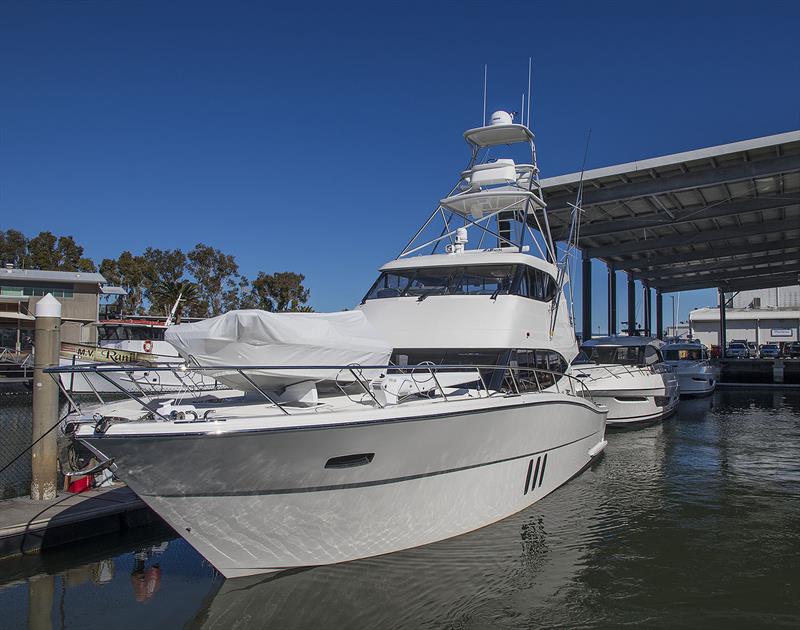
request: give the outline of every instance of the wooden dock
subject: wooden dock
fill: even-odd
[[[73,542],[118,531],[122,529],[154,523],[160,520],[126,485],[116,484],[110,487],[92,490],[79,494],[62,494],[50,501],[33,501],[28,498],[17,498],[0,501],[0,559],[14,556],[33,554]]]

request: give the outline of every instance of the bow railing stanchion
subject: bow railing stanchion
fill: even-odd
[[[93,385],[92,380],[90,377],[90,373],[84,373],[84,378],[100,404],[105,406],[105,401],[103,400],[94,384]],[[97,372],[96,368],[92,371],[95,373]]]
[[[507,371],[510,376],[512,383],[517,395],[521,395],[520,389],[514,374],[515,366],[510,366],[506,366]]]
[[[125,390],[117,383],[104,374],[102,371],[95,369],[95,372],[122,393],[131,398],[143,407],[159,417],[164,421],[169,422],[170,418],[163,416],[158,410],[154,409],[151,410],[143,400],[133,394],[133,392]]]
[[[485,382],[481,373],[480,369],[477,370],[477,371],[480,382],[483,389],[486,394],[487,397],[491,397],[491,394]]]
[[[534,378],[536,382],[538,392],[541,392],[542,390],[540,382],[538,378],[538,374],[536,369],[533,369],[532,371],[534,375]]]
[[[151,395],[146,392],[141,386],[137,379],[133,376],[133,370],[129,370],[131,371],[126,371],[126,373],[133,384],[140,392],[142,396],[147,397]]]
[[[264,398],[277,407],[286,415],[290,415],[290,413],[276,400],[271,397],[248,376],[244,372],[242,369],[236,369],[237,373],[248,381]]]
[[[434,372],[434,371],[431,366],[428,366],[429,370],[429,372],[431,375],[436,385],[440,391],[444,400],[448,402],[448,399],[443,388],[442,387]]]
[[[353,377],[370,397],[379,408],[384,408],[378,400],[368,386],[366,386],[358,375],[356,375],[354,368],[351,366],[347,366],[348,370],[349,370]]]
[[[67,399],[70,405],[70,408],[75,410],[82,415],[82,413],[80,406],[73,399],[68,392],[66,388],[61,381],[60,374],[49,374],[54,380],[56,384],[63,393]],[[69,410],[67,415],[69,415]]]

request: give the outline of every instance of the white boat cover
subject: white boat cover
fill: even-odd
[[[194,323],[171,326],[165,331],[165,338],[188,362],[192,359],[202,366],[306,366],[387,365],[392,351],[391,346],[368,321],[362,311],[348,311],[333,313],[273,313],[254,309],[231,311],[220,316]],[[261,387],[275,391],[302,381],[334,380],[338,377],[340,382],[353,382],[350,371],[310,369],[294,370],[270,369],[244,372]],[[252,390],[253,385],[235,371],[221,369],[212,373],[214,377],[234,388]],[[364,377],[371,378],[378,375],[364,371]]]

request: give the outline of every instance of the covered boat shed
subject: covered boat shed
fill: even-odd
[[[582,220],[578,244],[582,251],[582,328],[585,339],[591,337],[591,259],[599,259],[608,266],[608,334],[616,334],[618,320],[616,271],[627,273],[627,333],[637,334],[635,280],[640,280],[644,288],[644,334],[663,334],[663,293],[716,287],[720,295],[721,343],[725,345],[725,293],[796,284],[800,273],[800,130],[685,152],[545,179],[541,183],[554,239],[566,241],[579,185],[583,179]],[[656,326],[652,327],[652,292],[656,294]]]

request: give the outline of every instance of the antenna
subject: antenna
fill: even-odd
[[[483,103],[483,126],[486,126],[486,115],[487,93],[488,67],[488,64],[485,64],[484,69],[484,80]]]
[[[523,92],[522,97],[522,103],[520,111],[521,122],[524,126],[525,122],[525,95]]]
[[[530,129],[530,114],[531,92],[531,85],[532,63],[532,59],[533,58],[529,57],[528,80],[527,93],[528,97],[527,120],[526,126]]]

